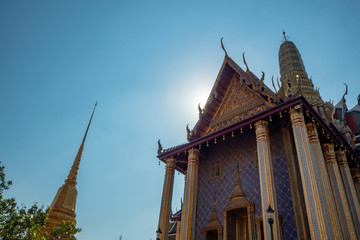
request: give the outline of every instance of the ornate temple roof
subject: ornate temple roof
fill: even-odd
[[[331,117],[333,109],[333,105],[329,102],[324,102],[321,98],[318,89],[315,90],[311,79],[309,79],[302,61],[301,56],[294,43],[289,41],[285,37],[285,41],[281,44],[279,54],[281,81],[277,90],[273,81],[274,92],[264,84],[264,73],[260,79],[250,71],[243,55],[244,63],[246,67],[245,71],[229,57],[224,47],[225,57],[217,77],[205,106],[202,110],[199,106],[199,120],[191,131],[187,128],[187,135],[189,143],[183,144],[163,150],[159,146],[158,158],[163,161],[168,157],[174,156],[177,160],[176,169],[181,172],[185,172],[187,165],[187,160],[186,151],[191,148],[197,148],[208,147],[217,142],[238,135],[246,128],[251,129],[253,124],[257,121],[264,119],[271,121],[272,118],[276,118],[278,122],[282,116],[287,114],[287,110],[300,104],[306,112],[307,121],[316,122],[321,130],[320,136],[326,141],[332,141],[337,146],[343,148],[347,148],[351,158],[359,161],[358,157],[346,139],[342,136],[331,122]]]
[[[218,75],[205,106],[204,109],[199,109],[199,119],[192,131],[188,131],[188,140],[191,141],[209,134],[237,122],[270,108],[283,101],[280,96],[275,93],[263,83],[265,75],[260,79],[247,68],[246,72],[240,67],[227,55],[226,55]],[[244,57],[244,62],[247,67],[247,64]]]

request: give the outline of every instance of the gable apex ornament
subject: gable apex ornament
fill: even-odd
[[[225,56],[228,57],[227,51],[226,50],[223,44],[223,36],[221,39],[221,46],[224,52],[225,52]]]
[[[245,58],[245,53],[244,51],[242,55],[243,57],[243,61],[246,67],[246,73],[249,73],[250,72],[246,61]]]
[[[160,139],[158,141],[158,151],[157,152],[159,156],[162,152],[163,148],[161,144]]]

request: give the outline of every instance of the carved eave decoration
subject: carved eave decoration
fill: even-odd
[[[264,73],[260,80],[249,70],[245,71],[238,66],[231,58],[226,55],[217,78],[204,108],[199,111],[199,119],[194,128],[188,131],[188,139],[190,142],[196,139],[212,133],[264,111],[284,101],[280,89],[276,94],[268,88],[264,83]]]

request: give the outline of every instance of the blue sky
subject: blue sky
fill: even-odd
[[[78,240],[117,239],[123,234],[123,239],[155,239],[164,174],[164,163],[159,164],[156,155],[159,137],[165,148],[186,142],[186,124],[195,125],[198,115],[197,105],[200,101],[203,107],[224,58],[219,39],[223,37],[228,54],[243,68],[241,53],[245,52],[250,70],[258,76],[265,72],[265,83],[270,86],[271,76],[279,77],[278,52],[284,30],[300,51],[307,71],[320,91],[324,100],[333,99],[335,105],[344,93],[343,81],[349,84],[348,107],[352,108],[360,91],[359,71],[360,61],[360,3],[356,1],[218,1],[74,1],[64,0],[42,1],[0,0],[0,105],[2,112],[0,116],[0,160],[6,167],[6,176],[15,183],[6,195],[16,197],[18,202],[29,205],[35,202],[49,206],[66,177],[79,147],[95,101],[99,101],[85,146],[78,178],[77,222],[83,230],[78,235]],[[183,187],[184,176],[176,174],[173,201],[173,211],[179,208]]]

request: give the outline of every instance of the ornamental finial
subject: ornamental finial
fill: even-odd
[[[275,76],[272,76],[272,84],[275,91],[275,94],[277,94],[277,90],[275,86],[273,77]]]
[[[160,139],[158,141],[158,151],[157,152],[159,156],[162,152],[163,148],[161,144]]]
[[[245,52],[244,51],[242,57],[243,55],[243,61],[246,67],[246,73],[249,73],[250,72],[248,66],[246,62],[245,58],[244,54],[245,56]]]
[[[223,36],[221,39],[221,46],[222,48],[225,53],[226,57],[228,56],[227,52],[223,44]]]
[[[285,36],[285,31],[283,31],[284,41],[287,41],[286,34]]]
[[[263,83],[264,82],[265,74],[262,70],[262,76],[260,82]]]
[[[348,93],[348,86],[345,82],[344,85],[346,86],[346,90],[343,96],[344,99],[345,95],[347,95]]]
[[[200,103],[198,104],[199,118],[200,118],[203,112],[203,110],[200,105]]]

